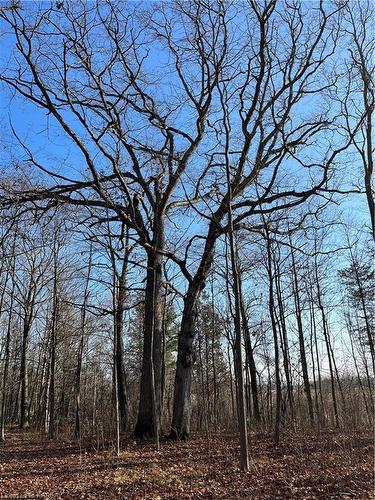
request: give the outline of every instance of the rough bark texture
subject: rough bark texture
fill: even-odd
[[[178,351],[174,391],[174,399],[173,416],[170,437],[174,439],[187,439],[189,435],[190,431],[191,399],[192,368],[195,361],[194,342],[196,331],[196,306],[193,294],[187,297],[184,308],[178,344]]]
[[[163,256],[155,249],[162,249],[164,245],[164,233],[162,224],[160,222],[158,229],[154,235],[154,249],[148,251],[147,271],[145,297],[144,322],[144,336],[139,408],[137,421],[134,434],[139,437],[148,437],[154,435],[152,381],[152,369],[150,361],[152,358],[154,374],[156,412],[160,417],[161,411],[162,375],[162,359],[163,317],[162,282]]]
[[[196,310],[201,291],[203,290],[207,276],[212,264],[214,256],[214,248],[219,232],[218,220],[220,221],[225,211],[225,203],[223,203],[213,217],[211,221],[200,264],[194,278],[190,281],[187,293],[185,297],[183,313],[179,335],[176,369],[174,388],[174,398],[172,424],[170,434],[171,439],[187,439],[190,432],[191,390],[192,371],[195,360],[194,346],[195,330]]]
[[[195,360],[194,346],[195,332],[196,310],[201,291],[203,290],[207,276],[213,261],[215,243],[220,230],[216,221],[220,221],[224,211],[224,203],[220,208],[212,218],[200,264],[193,280],[191,280],[185,297],[183,313],[179,335],[177,360],[174,390],[174,398],[172,424],[170,435],[171,439],[187,439],[190,432],[191,390],[192,371]]]

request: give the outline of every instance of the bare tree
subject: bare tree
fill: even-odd
[[[183,3],[157,11],[151,30],[146,30],[131,6],[124,10],[121,3],[111,2],[106,8],[99,5],[70,4],[57,7],[2,11],[1,16],[12,30],[17,52],[13,67],[4,73],[2,81],[50,115],[66,134],[68,143],[76,148],[85,161],[86,170],[78,180],[60,173],[36,159],[30,149],[24,144],[28,162],[44,173],[54,184],[19,192],[12,190],[13,203],[31,199],[35,205],[47,199],[47,207],[59,201],[111,210],[111,217],[120,220],[137,232],[140,244],[146,249],[149,271],[146,284],[143,375],[141,383],[139,416],[135,431],[139,436],[154,432],[150,410],[150,357],[152,351],[158,407],[161,397],[161,313],[152,311],[152,305],[161,303],[161,275],[163,255],[175,256],[164,249],[165,218],[168,211],[182,204],[177,199],[170,201],[192,157],[204,136],[204,128],[225,52],[217,43],[223,21],[222,16],[211,16],[211,9],[199,2],[193,2],[189,8]],[[169,82],[164,83],[165,91],[161,94],[153,74],[148,79],[143,77],[148,43],[161,44],[164,51],[172,58],[175,77],[181,94],[176,101],[169,99]],[[191,51],[197,55],[197,67],[204,71],[198,95],[193,87]],[[178,33],[178,22],[197,35],[185,40]],[[185,127],[180,127],[177,115],[183,111],[193,115]],[[142,139],[135,130],[149,126],[151,133]],[[98,47],[98,31],[108,41]],[[150,318],[154,318],[153,323],[154,332],[152,346]],[[207,22],[211,25],[212,32],[205,27]],[[40,48],[49,45],[48,53]],[[104,174],[100,164],[106,164]],[[42,25],[49,28],[43,32]]]
[[[308,214],[318,214],[320,204],[328,203],[331,196],[329,187],[336,160],[351,142],[353,133],[343,140],[336,132],[337,118],[323,98],[336,82],[331,60],[340,34],[338,23],[342,6],[320,3],[315,5],[249,1],[245,3],[192,1],[142,6],[139,10],[123,2],[34,5],[0,12],[1,18],[10,31],[8,42],[14,49],[0,79],[16,95],[36,107],[40,116],[62,131],[65,150],[73,150],[75,155],[53,162],[36,153],[37,145],[24,139],[12,123],[10,128],[24,155],[19,167],[20,177],[32,167],[39,175],[36,183],[23,176],[23,183],[1,182],[1,206],[7,208],[18,203],[37,212],[49,212],[58,204],[83,206],[88,219],[94,224],[122,225],[130,231],[146,256],[142,368],[138,414],[135,429],[137,436],[157,435],[163,400],[163,270],[166,259],[182,279],[183,308],[178,340],[171,436],[185,439],[190,433],[191,393],[199,300],[210,272],[217,244],[238,231],[271,235],[279,226],[271,220],[265,229],[264,216],[303,226]],[[239,274],[234,270],[238,300],[236,318],[238,340],[242,334]],[[122,344],[115,342],[116,358]],[[123,325],[116,317],[117,329]]]
[[[365,190],[370,217],[373,238],[375,239],[375,215],[373,174],[374,170],[373,118],[375,106],[375,88],[374,84],[375,64],[375,39],[373,27],[373,20],[375,13],[373,4],[367,0],[363,1],[348,2],[345,9],[345,15],[346,21],[343,28],[349,37],[349,49],[350,57],[346,64],[347,81],[346,86],[346,93],[342,102],[342,110],[348,132],[353,138],[353,144],[363,166]]]
[[[194,322],[196,305],[212,263],[216,241],[230,229],[223,221],[227,213],[229,195],[231,191],[234,228],[256,232],[263,228],[261,216],[296,207],[315,195],[324,193],[330,177],[329,173],[337,156],[348,147],[349,141],[336,148],[329,145],[323,154],[319,151],[319,161],[310,162],[305,156],[319,134],[329,134],[333,123],[326,114],[291,119],[293,113],[301,110],[300,104],[306,96],[320,95],[333,84],[324,80],[321,70],[328,62],[334,51],[338,33],[335,25],[337,10],[327,12],[322,4],[316,9],[311,10],[311,23],[305,23],[302,7],[286,7],[279,13],[274,2],[270,1],[261,6],[252,1],[244,12],[248,27],[247,35],[256,33],[248,54],[239,39],[235,46],[237,50],[229,51],[233,60],[246,60],[245,66],[229,64],[225,69],[225,77],[218,87],[226,87],[226,95],[230,97],[230,120],[232,130],[236,129],[237,133],[232,133],[229,147],[230,167],[233,174],[229,191],[224,189],[210,200],[209,208],[204,216],[207,221],[207,230],[203,237],[204,241],[200,259],[194,274],[187,276],[189,285],[186,293],[180,333],[175,384],[174,410],[171,437],[186,437],[189,433],[191,373],[194,360]],[[216,150],[208,155],[209,163],[219,167],[223,164],[225,136],[222,131],[222,121],[218,121],[215,130],[219,144]],[[291,172],[287,173],[289,161],[293,163],[296,169],[308,170],[312,176],[304,187],[297,187],[304,176],[298,178]],[[292,188],[282,183],[285,175],[294,183]],[[196,241],[194,236],[185,247],[189,250]],[[230,29],[228,24],[225,35],[228,44]],[[283,35],[288,32],[288,41]],[[283,55],[279,54],[282,46]]]

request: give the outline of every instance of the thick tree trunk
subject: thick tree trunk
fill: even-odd
[[[195,361],[194,342],[196,331],[196,304],[195,295],[190,292],[185,301],[178,344],[178,350],[174,390],[174,399],[172,423],[170,437],[174,439],[187,439],[189,435],[190,431],[191,397],[192,369]]]
[[[155,426],[153,414],[153,394],[152,379],[154,379],[154,383],[156,414],[159,421],[162,410],[161,406],[162,396],[162,380],[163,376],[162,369],[163,347],[162,349],[163,329],[163,306],[162,281],[163,257],[157,249],[161,250],[164,246],[164,229],[162,224],[159,220],[158,228],[154,235],[154,249],[148,251],[147,271],[145,297],[144,322],[144,334],[142,368],[138,416],[134,434],[138,437],[147,437],[154,436]]]
[[[178,343],[178,348],[174,389],[174,393],[173,414],[170,435],[171,439],[187,439],[190,432],[191,390],[192,372],[195,359],[194,347],[195,331],[196,310],[200,294],[205,285],[205,281],[213,261],[215,241],[218,235],[218,230],[217,221],[221,219],[223,212],[223,208],[221,208],[216,213],[211,222],[202,257],[199,267],[193,279],[189,282],[189,286],[184,301],[184,307],[180,329]]]

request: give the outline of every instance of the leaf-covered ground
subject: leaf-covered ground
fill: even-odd
[[[14,432],[8,435],[8,441],[0,444],[0,498],[69,499],[79,498],[90,499],[228,499],[373,499],[373,440],[370,433],[356,434],[341,434],[329,432],[318,435],[284,435],[282,445],[275,450],[270,436],[250,435],[251,464],[249,473],[243,474],[238,471],[238,444],[236,436],[227,434],[209,437],[196,436],[186,443],[162,441],[160,453],[156,452],[152,443],[141,444],[130,441],[125,443],[120,457],[115,457],[111,451],[96,451],[91,447],[81,448],[75,443],[58,441],[53,443],[42,439],[37,434]]]

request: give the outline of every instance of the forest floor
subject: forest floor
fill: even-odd
[[[250,470],[246,475],[238,471],[238,440],[233,434],[222,434],[210,437],[196,436],[187,442],[162,441],[160,453],[156,452],[153,443],[137,443],[131,440],[124,444],[120,457],[115,457],[112,451],[97,451],[92,446],[80,447],[76,443],[65,441],[49,442],[36,434],[12,431],[5,443],[0,443],[0,498],[5,499],[109,499],[113,498],[132,499],[269,499],[374,499],[373,464],[373,439],[371,433],[344,433],[326,432],[318,435],[300,434],[283,435],[282,444],[277,448],[273,447],[271,436],[250,434]]]

